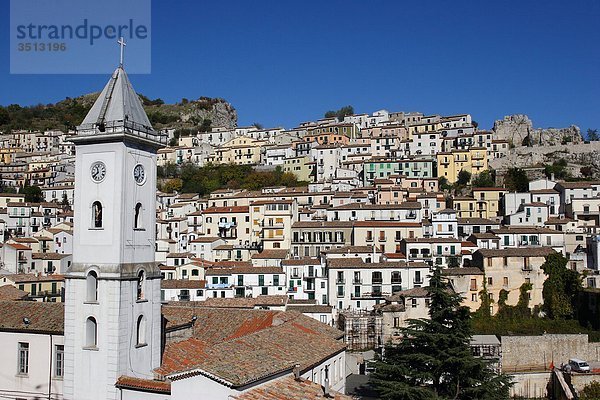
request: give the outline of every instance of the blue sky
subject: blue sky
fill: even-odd
[[[561,127],[576,123],[583,129],[600,127],[600,2],[594,0],[548,1],[340,1],[244,1],[154,0],[152,10],[152,74],[129,76],[136,90],[152,98],[160,97],[169,102],[206,96],[226,98],[238,110],[240,126],[258,121],[266,126],[292,127],[302,121],[320,118],[325,111],[350,104],[359,112],[370,112],[383,108],[393,111],[418,111],[441,114],[470,113],[482,128],[490,128],[494,120],[513,113],[527,113],[537,127]],[[111,71],[104,75],[9,75],[8,0],[0,0],[0,15],[4,16],[0,30],[0,50],[4,56],[0,68],[0,105],[16,103],[23,105],[52,102],[102,89]],[[113,53],[98,56],[118,58],[118,47]]]

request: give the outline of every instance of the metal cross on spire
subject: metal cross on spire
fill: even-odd
[[[120,45],[120,64],[118,64],[122,67],[123,66],[124,58],[124,48],[126,45],[126,44],[123,37],[119,37],[121,38],[116,42]]]

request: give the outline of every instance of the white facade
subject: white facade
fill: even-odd
[[[65,277],[66,293],[65,322],[65,370],[64,399],[118,399],[116,380],[123,375],[153,379],[153,370],[160,365],[161,335],[160,270],[154,264],[156,168],[156,150],[160,144],[146,131],[137,131],[136,124],[126,130],[124,125],[125,115],[134,119],[129,122],[149,126],[139,99],[133,90],[124,71],[119,67],[86,117],[74,142],[76,147],[73,263]]]

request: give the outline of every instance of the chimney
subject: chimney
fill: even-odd
[[[296,380],[300,380],[300,365],[296,363],[293,369],[294,379]]]

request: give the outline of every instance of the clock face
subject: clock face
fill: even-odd
[[[91,175],[92,179],[96,182],[100,182],[105,178],[106,174],[106,167],[104,163],[100,161],[99,161],[92,163],[91,170]]]
[[[140,185],[144,183],[146,178],[145,171],[143,165],[139,164],[138,164],[134,167],[133,171],[134,181],[135,179],[136,183]]]

